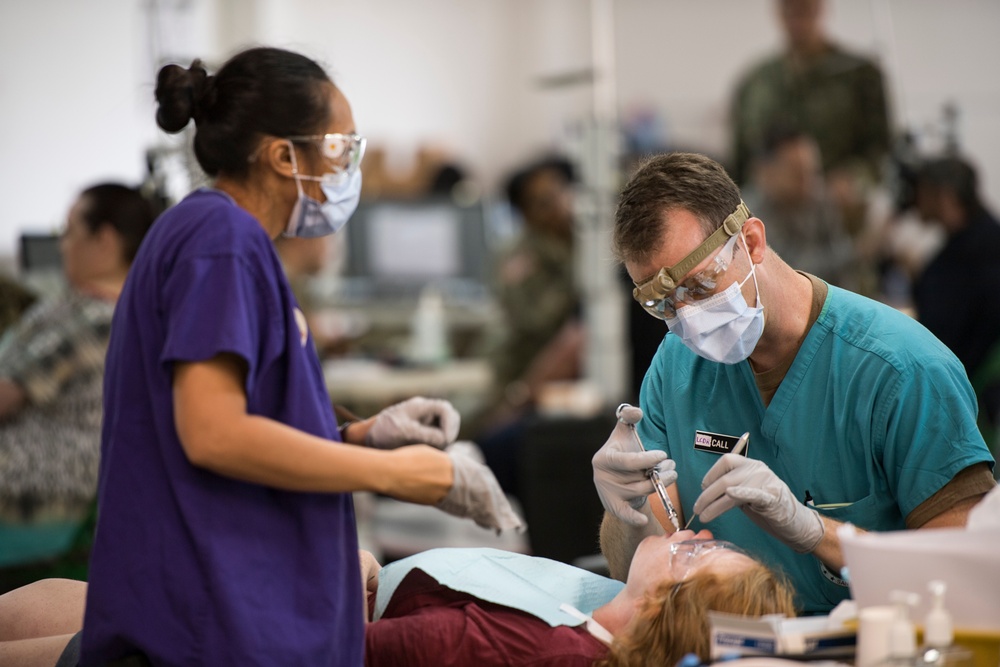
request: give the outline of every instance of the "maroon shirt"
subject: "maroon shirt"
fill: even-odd
[[[402,581],[389,602],[381,619],[366,626],[365,664],[371,667],[398,665],[438,667],[487,667],[511,665],[566,667],[588,667],[606,654],[607,648],[582,627],[551,626],[530,614],[481,600],[466,593],[457,592],[443,586],[421,570],[412,570]]]

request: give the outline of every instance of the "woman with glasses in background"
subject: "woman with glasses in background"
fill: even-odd
[[[358,202],[364,139],[357,135],[349,103],[320,66],[304,56],[274,48],[254,48],[235,55],[213,77],[196,61],[189,69],[170,64],[159,72],[156,88],[158,126],[175,133],[195,121],[194,153],[213,184],[196,191],[162,215],[138,253],[115,312],[107,363],[98,520],[82,635],[81,664],[103,664],[137,654],[155,665],[361,665],[364,634],[357,540],[351,491],[366,490],[437,507],[498,530],[519,525],[487,468],[420,442],[445,447],[458,433],[458,415],[446,402],[411,399],[371,419],[338,427],[307,325],[287,283],[272,241],[280,235],[311,237],[333,233],[345,224]],[[74,665],[75,638],[63,657]]]

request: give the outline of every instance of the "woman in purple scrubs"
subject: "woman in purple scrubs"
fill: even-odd
[[[519,524],[487,468],[417,441],[444,445],[455,437],[458,417],[446,402],[415,399],[345,430],[342,442],[306,322],[292,294],[271,241],[280,235],[315,236],[334,232],[345,223],[357,204],[364,139],[357,134],[348,100],[316,63],[301,55],[273,48],[254,48],[236,55],[211,77],[197,60],[189,69],[170,64],[160,71],[156,89],[158,125],[174,133],[195,121],[194,153],[213,185],[194,192],[159,218],[141,246],[117,306],[107,359],[98,525],[93,551],[80,663],[95,666],[138,653],[155,665],[301,665],[306,666],[361,665],[364,635],[357,541],[351,491],[368,490],[444,509],[500,530]],[[438,421],[447,433],[423,425]]]

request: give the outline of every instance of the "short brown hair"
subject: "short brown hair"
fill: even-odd
[[[757,617],[769,614],[795,615],[792,588],[785,579],[760,563],[754,563],[752,568],[722,576],[713,572],[696,573],[682,582],[664,582],[647,595],[638,611],[622,634],[615,638],[605,659],[596,664],[600,667],[650,666],[675,665],[688,653],[697,654],[703,664],[709,663],[710,645],[708,610]]]
[[[644,261],[659,250],[663,239],[664,215],[671,210],[684,209],[694,214],[701,221],[706,239],[737,208],[741,200],[739,189],[720,164],[701,154],[675,152],[655,156],[644,162],[629,180],[622,191],[616,212],[612,240],[615,256],[622,261]]]

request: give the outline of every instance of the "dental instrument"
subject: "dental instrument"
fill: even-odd
[[[668,496],[656,469],[652,468],[648,475],[653,484],[657,494],[675,530],[680,530],[678,514]],[[646,451],[638,435],[635,424],[629,424],[636,440],[642,450]],[[622,409],[632,406],[627,403],[623,403],[616,409],[616,417],[623,423],[625,423],[621,416]]]

